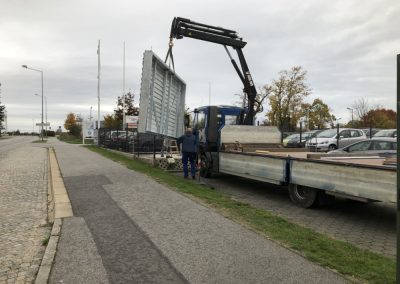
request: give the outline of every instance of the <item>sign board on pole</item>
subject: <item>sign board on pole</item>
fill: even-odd
[[[93,121],[94,122],[88,121],[84,121],[83,124],[83,137],[86,138],[95,138],[95,134],[94,131],[96,123]]]
[[[126,120],[128,130],[129,129],[133,129],[138,127],[138,123],[139,117],[137,116],[126,116],[125,118]]]
[[[36,126],[45,126],[43,127],[47,126],[50,126],[50,123],[36,123]]]

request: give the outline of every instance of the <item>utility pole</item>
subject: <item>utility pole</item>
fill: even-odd
[[[45,132],[46,134],[46,138],[48,138],[47,131],[48,124],[47,117],[47,96],[45,96],[45,114],[46,128]]]
[[[125,105],[125,42],[123,42],[123,88],[122,92],[123,92],[122,96],[123,104],[123,125],[122,129],[125,130],[126,126],[126,122]]]
[[[208,104],[210,107],[211,103],[211,82],[209,82],[209,104]]]
[[[100,144],[100,39],[98,42],[98,48],[97,52],[98,56],[98,84],[97,89],[98,101],[98,105],[97,122],[97,142],[99,146]]]

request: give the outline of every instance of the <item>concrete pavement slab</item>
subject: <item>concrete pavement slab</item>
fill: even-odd
[[[50,277],[49,283],[78,284],[76,283],[98,284],[105,284],[109,283],[107,274],[103,266],[101,256],[98,254],[97,249],[90,232],[83,218],[72,217],[63,219],[62,229],[57,251],[56,257]]]

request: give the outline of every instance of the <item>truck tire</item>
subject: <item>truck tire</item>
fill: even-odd
[[[307,187],[294,184],[290,184],[289,187],[289,191],[290,199],[297,205],[301,207],[306,208],[316,207],[318,204],[318,190],[314,188]]]
[[[211,162],[210,157],[206,157],[209,156],[205,154],[201,154],[200,157],[200,175],[201,177],[210,178],[211,176]]]

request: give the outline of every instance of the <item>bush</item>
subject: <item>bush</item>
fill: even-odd
[[[47,136],[50,137],[55,137],[55,131],[47,131]]]
[[[69,134],[75,137],[76,138],[81,138],[81,134],[82,128],[80,125],[74,124],[69,127]]]
[[[59,139],[63,141],[71,139],[70,138],[70,137],[69,133],[65,132],[63,132],[59,135]]]

